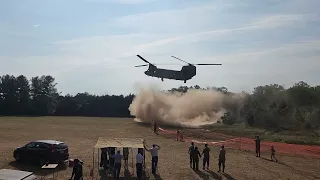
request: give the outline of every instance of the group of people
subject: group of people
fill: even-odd
[[[122,155],[120,150],[118,150],[115,154],[116,148],[114,147],[111,147],[107,148],[102,148],[101,151],[101,158],[100,167],[102,167],[105,169],[111,169],[115,178],[119,179],[121,167],[122,167],[122,160],[124,160],[124,169],[128,169],[129,149],[128,147],[123,147],[123,151]],[[143,160],[144,160],[143,153],[143,149],[139,148],[136,157],[136,171],[138,179],[141,179],[142,174]]]
[[[101,156],[101,161],[100,166],[106,168],[106,169],[110,168],[113,169],[113,176],[118,179],[119,179],[121,167],[122,167],[122,160],[124,160],[125,165],[125,169],[129,168],[128,167],[128,164],[129,148],[125,147],[124,146],[123,151],[122,155],[120,150],[117,150],[117,153],[114,153],[116,148],[112,147],[110,148],[106,148],[102,149]],[[159,145],[153,144],[152,148],[148,148],[144,146],[145,150],[151,153],[152,159],[152,173],[156,173],[156,170],[158,162],[158,150],[161,149]],[[137,178],[140,179],[142,178],[143,164],[144,159],[143,148],[139,148],[136,157],[136,170]],[[109,158],[108,160],[108,156],[109,154]]]
[[[194,169],[192,170],[198,171],[199,169],[199,161],[202,156],[203,158],[203,170],[207,169],[205,168],[209,169],[210,155],[210,148],[208,148],[208,144],[205,144],[205,146],[201,154],[197,146],[195,146],[193,142],[192,142],[188,152],[190,156],[190,167]],[[218,172],[221,172],[221,168],[223,173],[225,171],[226,151],[223,144],[221,146],[218,157],[218,168],[219,168]],[[255,137],[256,151],[256,157],[260,157],[260,143],[261,141],[258,135]],[[271,146],[271,157],[270,157],[272,161],[275,160],[276,162],[278,161],[275,156],[275,151],[274,146]]]
[[[260,157],[260,145],[261,141],[259,136],[255,136],[255,141],[256,149],[255,147],[256,157]],[[278,161],[275,156],[275,150],[274,146],[271,146],[271,152],[270,154],[272,155],[270,157],[271,161],[279,162]]]
[[[205,170],[206,165],[208,170],[209,169],[210,159],[210,149],[208,146],[208,144],[205,144],[205,146],[201,154],[197,147],[195,146],[193,142],[192,142],[188,152],[190,156],[190,167],[194,169],[192,170],[198,171],[199,169],[199,157],[200,159],[203,155],[203,170]],[[221,167],[223,173],[225,169],[225,163],[226,157],[225,159],[226,151],[223,145],[222,145],[220,150],[219,152],[218,165],[219,169],[218,172],[221,172]]]

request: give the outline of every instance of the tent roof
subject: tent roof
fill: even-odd
[[[113,138],[99,137],[97,142],[95,146],[95,148],[99,148],[114,147],[122,147],[139,148],[144,148],[144,139],[142,138]]]

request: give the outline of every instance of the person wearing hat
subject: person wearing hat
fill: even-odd
[[[225,168],[225,159],[226,161],[225,156],[226,152],[224,148],[224,145],[222,145],[219,153],[219,160],[218,164],[219,168],[218,172],[221,172],[221,165],[222,167],[222,172],[224,172]]]
[[[74,164],[71,178],[69,179],[72,180],[73,176],[74,178],[74,180],[78,180],[83,179],[83,173],[82,162],[78,159],[74,159]]]
[[[158,150],[159,150],[162,148],[158,145],[154,144],[153,143],[152,148],[148,149],[144,146],[145,150],[149,152],[151,152],[152,158],[152,173],[155,174],[156,172],[156,170],[158,162]]]

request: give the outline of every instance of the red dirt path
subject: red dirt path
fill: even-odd
[[[182,131],[184,135],[183,137],[183,141],[188,142],[192,141],[198,144],[202,144],[207,143],[210,145],[216,145],[218,146],[222,144],[229,148],[244,150],[255,151],[255,144],[254,139],[250,138],[240,137],[236,137],[214,132],[207,131],[202,129],[191,129]],[[270,152],[271,145],[275,147],[276,153],[282,153],[290,155],[311,156],[316,158],[320,158],[320,146],[304,145],[289,144],[285,143],[275,142],[261,141],[260,147],[262,152]],[[176,140],[176,136],[177,132],[174,130],[170,130],[159,128],[159,134],[167,137]]]

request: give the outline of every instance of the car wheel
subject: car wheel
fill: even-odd
[[[15,160],[19,162],[21,159],[20,155],[17,153],[16,155],[15,153],[15,157],[14,155]]]
[[[41,158],[39,161],[39,165],[42,167],[45,163],[45,160]]]

